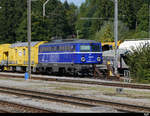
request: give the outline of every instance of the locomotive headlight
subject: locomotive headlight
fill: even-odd
[[[84,62],[85,62],[85,57],[81,57],[81,61]]]
[[[101,58],[99,57],[97,57],[97,61],[100,62],[101,60]]]

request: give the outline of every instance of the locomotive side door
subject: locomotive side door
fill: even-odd
[[[4,52],[3,55],[4,64],[8,66],[8,51],[6,52]]]
[[[76,50],[76,45],[72,45],[71,51],[72,53],[72,63],[75,63],[76,57],[76,52],[75,54]]]

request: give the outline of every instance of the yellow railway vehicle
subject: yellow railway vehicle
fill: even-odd
[[[110,50],[111,50],[115,49],[115,42],[102,42],[102,47],[103,51]],[[118,41],[117,45],[119,48],[119,45],[123,42],[119,41]]]
[[[8,69],[6,70],[17,71],[25,71],[27,70],[28,62],[28,43],[26,42],[21,42],[19,43],[20,42],[9,45],[9,47],[7,53],[8,53],[5,59],[7,59],[7,67],[5,64],[4,69],[4,70]],[[39,45],[44,44],[42,43],[46,43],[46,41],[41,41],[37,42],[31,42],[31,65],[33,69],[35,68],[38,63],[38,55]]]
[[[8,57],[9,53],[8,52],[11,44],[1,44],[0,47],[0,69],[4,69],[4,67],[8,65]]]

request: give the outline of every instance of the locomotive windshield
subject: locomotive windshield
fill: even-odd
[[[93,52],[99,52],[100,50],[100,45],[91,45],[92,51]]]
[[[90,45],[80,45],[80,51],[83,52],[90,52]]]
[[[100,45],[96,44],[98,45],[95,44],[91,45],[93,44],[89,45],[80,45],[80,51],[83,52],[92,52],[90,51],[95,52],[100,52]]]

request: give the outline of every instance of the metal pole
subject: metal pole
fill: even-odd
[[[115,41],[115,74],[119,73],[118,72],[117,68],[118,66],[118,62],[117,61],[118,55],[117,51],[118,47],[117,49],[118,37],[118,0],[113,1],[115,2],[115,14],[114,27]]]
[[[31,78],[31,0],[27,0],[27,10],[28,8],[27,13],[28,27],[28,31],[27,35],[28,39],[28,72],[30,80]]]
[[[46,4],[50,1],[48,0],[43,4],[43,16],[44,18],[46,14],[45,13],[45,8]]]

